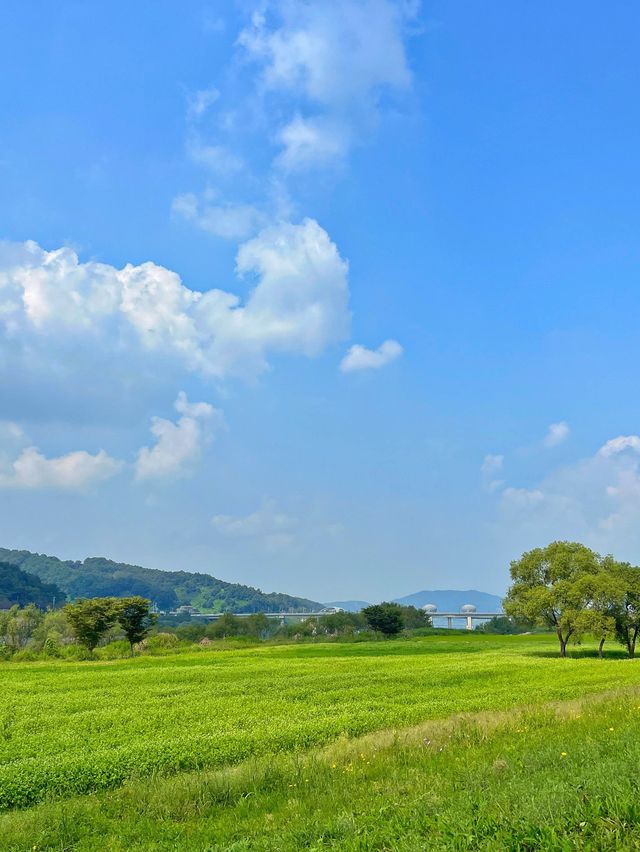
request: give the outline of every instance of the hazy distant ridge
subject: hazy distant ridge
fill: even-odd
[[[433,604],[441,611],[458,612],[463,605],[472,604],[476,606],[479,612],[502,612],[502,598],[492,594],[473,589],[471,590],[423,590],[394,600],[397,602],[406,605],[421,607],[427,604]]]
[[[392,600],[404,605],[412,605],[419,608],[427,604],[435,604],[440,611],[458,612],[464,604],[474,604],[479,611],[492,613],[502,611],[502,599],[498,596],[477,590],[425,590]],[[323,605],[329,607],[335,606],[351,612],[357,612],[371,604],[366,601],[360,600],[329,601]]]

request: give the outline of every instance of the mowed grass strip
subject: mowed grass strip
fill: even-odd
[[[635,688],[573,702],[527,709],[478,714],[427,723],[405,731],[373,733],[355,740],[341,739],[331,746],[301,754],[256,758],[237,767],[130,782],[117,791],[45,804],[0,816],[0,837],[6,850],[179,850],[278,850],[284,852],[303,850],[390,850],[406,852],[421,850],[623,850],[640,848],[640,813],[638,767],[640,759],[640,690]]]
[[[626,684],[640,684],[640,662],[617,656],[602,661],[590,656],[557,660],[554,638],[546,636],[496,637],[462,633],[384,642],[265,647],[221,653],[210,652],[112,662],[6,664],[0,671],[0,808],[25,807],[41,799],[113,788],[132,777],[230,765],[257,755],[300,751],[339,738],[448,716],[453,713],[500,709],[573,697]]]

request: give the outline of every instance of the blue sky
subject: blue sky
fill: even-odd
[[[0,543],[75,558],[96,554],[155,567],[206,571],[222,578],[322,599],[394,597],[431,586],[504,591],[510,558],[554,538],[575,538],[634,562],[640,561],[640,444],[637,401],[640,136],[638,4],[489,2],[477,5],[380,0],[229,2],[10,2],[3,4],[0,51]]]

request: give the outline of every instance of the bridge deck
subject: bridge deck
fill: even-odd
[[[498,616],[504,616],[505,612],[474,612],[470,613],[452,612],[438,612],[427,614],[433,618],[458,618],[465,619],[469,618],[478,619],[489,619]],[[272,612],[262,613],[268,618],[282,618],[286,617],[303,618],[317,618],[336,613],[321,612],[309,612]],[[191,618],[201,618],[213,620],[221,617],[226,613],[192,613]],[[233,613],[234,617],[243,618],[261,613]]]

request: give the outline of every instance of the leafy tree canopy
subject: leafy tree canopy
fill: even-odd
[[[96,599],[80,599],[73,603],[67,604],[64,609],[68,621],[77,640],[86,647],[89,651],[93,651],[102,637],[115,623],[117,616],[117,601],[112,598],[98,598]]]
[[[383,602],[383,603],[370,606],[361,611],[369,627],[373,630],[381,633],[386,637],[397,635],[403,628],[404,624],[401,606],[395,603]]]
[[[600,640],[599,653],[607,637],[615,636],[626,645],[630,656],[634,654],[636,641],[640,628],[640,571],[624,563],[619,563],[611,556],[601,556],[580,543],[557,541],[545,547],[530,551],[511,563],[512,584],[505,600],[505,610],[511,617],[529,620],[554,629],[558,637],[561,655],[566,656],[566,645],[570,638],[577,639],[585,632],[594,633]]]
[[[132,656],[134,645],[142,641],[147,635],[156,620],[156,616],[151,612],[149,600],[139,596],[134,596],[116,601],[115,610],[118,623],[122,629],[130,645]]]

